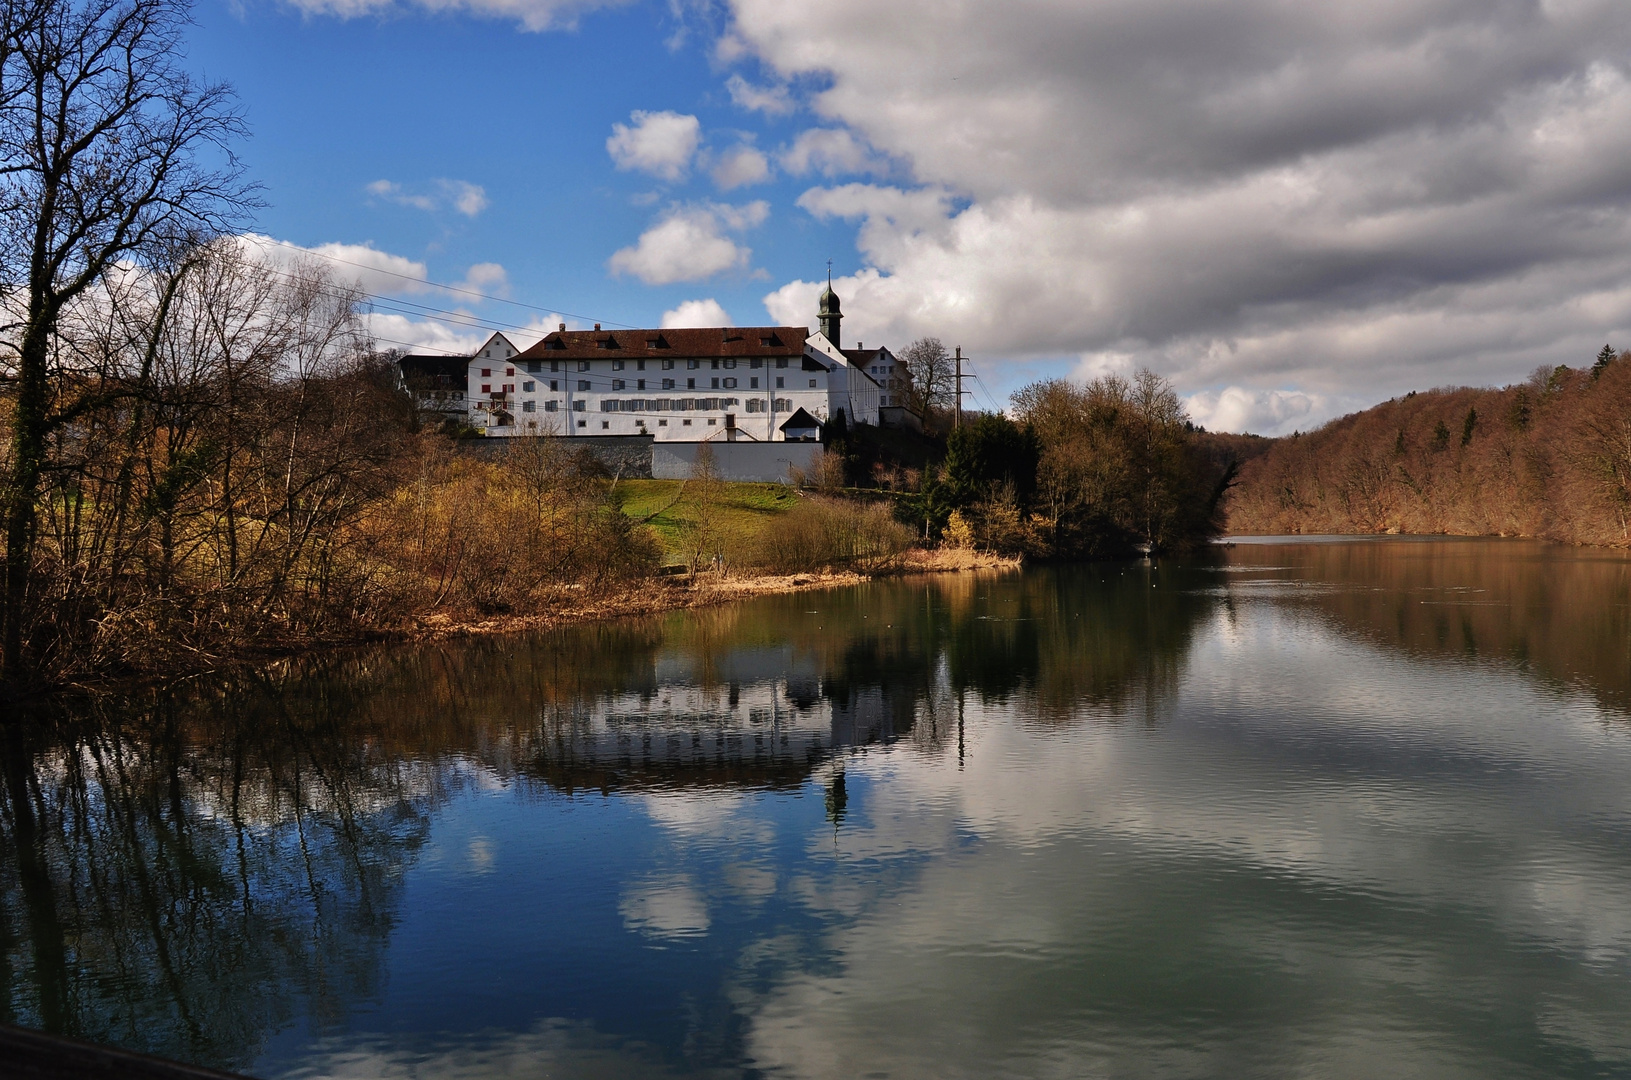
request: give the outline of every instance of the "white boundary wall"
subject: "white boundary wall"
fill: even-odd
[[[712,451],[716,470],[722,479],[733,481],[788,482],[792,466],[807,471],[824,448],[822,444],[813,442],[736,442],[712,441],[705,444],[656,441],[652,447],[652,476],[656,479],[690,479],[699,446],[708,445]]]

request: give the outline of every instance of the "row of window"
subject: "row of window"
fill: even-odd
[[[741,404],[740,399],[729,397],[707,397],[703,398],[651,399],[603,399],[600,404],[602,412],[714,411],[736,407]],[[757,399],[749,399],[749,410],[756,403]]]
[[[739,362],[736,358],[718,358],[708,361],[712,369],[735,369]],[[542,374],[544,361],[533,360],[524,362],[528,374]],[[685,360],[686,370],[699,370],[705,361],[697,359]],[[750,358],[747,363],[750,368],[759,369],[766,364],[765,358]],[[581,360],[576,362],[576,370],[580,372],[591,371],[591,361]],[[626,370],[626,361],[620,359],[611,361],[611,370],[617,371]],[[563,361],[553,360],[547,362],[550,373],[559,373]],[[678,361],[670,359],[660,360],[661,370],[672,370]],[[775,358],[774,367],[781,369],[788,368],[788,357]],[[481,371],[481,378],[491,378],[495,369],[483,367]],[[646,370],[646,360],[636,360],[635,364],[636,370]],[[505,377],[513,377],[516,373],[514,367],[506,367]]]
[[[733,377],[713,377],[710,389],[738,389],[739,380]],[[666,378],[659,381],[661,390],[675,390],[677,379]],[[612,379],[611,388],[613,392],[627,390],[627,380]],[[581,379],[576,381],[576,389],[580,392],[591,392],[591,381]],[[522,393],[533,393],[537,391],[537,384],[531,380],[521,383]],[[515,383],[500,384],[497,393],[510,394],[515,393]],[[549,392],[559,392],[560,380],[547,380]],[[760,389],[760,377],[750,377],[748,389]],[[685,390],[697,390],[697,378],[687,378]],[[482,383],[481,394],[494,394],[493,384]],[[775,389],[785,389],[785,377],[778,376],[775,380]],[[635,390],[646,390],[646,379],[635,380]],[[816,388],[817,380],[809,379],[809,388]]]

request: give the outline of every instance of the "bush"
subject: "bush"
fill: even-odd
[[[768,570],[784,573],[814,572],[828,567],[852,569],[862,573],[875,573],[896,567],[915,538],[911,530],[894,519],[887,504],[812,497],[804,499],[784,516],[777,529],[765,537],[754,561]]]

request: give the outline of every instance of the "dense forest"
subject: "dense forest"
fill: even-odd
[[[1541,368],[1527,382],[1499,389],[1443,389],[1410,394],[1327,424],[1316,431],[1274,441],[1267,452],[1245,464],[1225,504],[1228,530],[1239,533],[1399,533],[1526,536],[1603,546],[1631,546],[1631,355],[1606,348],[1588,368]]]

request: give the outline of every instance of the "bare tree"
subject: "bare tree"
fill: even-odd
[[[180,46],[190,10],[184,0],[42,0],[10,29],[0,66],[0,300],[11,320],[0,344],[14,389],[6,470],[0,501],[5,530],[5,573],[0,595],[0,678],[12,683],[25,676],[25,640],[40,494],[53,435],[95,406],[98,395],[84,392],[99,373],[76,370],[57,337],[65,317],[76,304],[96,303],[95,287],[117,266],[155,266],[234,223],[249,201],[231,145],[243,130],[231,91],[225,84],[199,84],[180,67]],[[117,384],[93,387],[117,395]]]
[[[938,411],[954,408],[956,392],[955,361],[938,338],[926,337],[913,342],[898,354],[898,358],[906,363],[911,382],[910,403],[913,411],[926,418]]]

